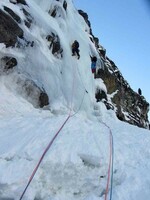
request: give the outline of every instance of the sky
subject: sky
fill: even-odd
[[[90,20],[93,32],[94,35],[99,38],[100,43],[106,50],[107,55],[117,66],[126,80],[134,91],[137,91],[140,87],[143,95],[150,104],[150,94],[149,90],[150,82],[150,4],[149,0],[127,0],[123,1],[119,0],[110,1],[106,0],[96,0],[92,1],[88,0],[74,0],[74,4],[77,9],[81,9],[88,13],[89,19]],[[150,113],[149,118],[150,120]]]

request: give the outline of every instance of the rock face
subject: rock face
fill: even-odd
[[[6,57],[2,57],[1,60],[1,64],[2,64],[1,68],[4,68],[1,70],[8,71],[10,69],[14,68],[17,64],[17,62],[16,58],[12,57],[4,56]]]
[[[62,58],[63,56],[63,50],[60,43],[60,39],[59,39],[58,35],[56,35],[53,33],[52,32],[50,36],[49,34],[46,38],[47,40],[50,44],[49,43],[49,48],[52,52],[53,55],[58,58]]]
[[[102,78],[107,87],[107,94],[114,94],[111,100],[113,104],[116,109],[116,114],[117,116],[120,120],[128,122],[128,123],[136,125],[140,127],[148,128],[148,123],[149,125],[148,118],[149,105],[148,103],[145,99],[144,97],[133,91],[129,84],[127,82],[123,77],[114,63],[107,58],[104,62],[104,66],[105,66],[104,70],[100,69],[99,69],[97,74],[97,78]]]
[[[21,3],[19,4],[27,5],[26,1],[24,0],[11,0],[9,1],[14,4],[18,4]]]
[[[49,105],[49,100],[48,96],[43,88],[41,88],[32,80],[27,77],[23,74],[18,71],[17,67],[18,63],[17,58],[13,57],[6,53],[1,54],[3,55],[0,54],[0,75],[5,75],[9,76],[11,73],[11,77],[10,80],[13,79],[12,83],[12,87],[11,84],[10,87],[11,89],[15,88],[16,92],[23,97],[29,101],[33,106],[37,108],[39,107],[43,108],[45,106]],[[0,9],[0,43],[4,43],[6,46],[6,48],[10,47],[23,48],[30,48],[34,46],[34,41],[31,42],[26,40],[23,36],[24,36],[24,32],[23,31],[18,24],[21,24],[21,19],[14,11],[9,8],[5,6],[4,7],[3,6],[4,10]],[[26,8],[22,8],[22,11],[24,15],[24,23],[29,29],[30,27],[33,19],[31,15],[24,9]],[[54,52],[55,54],[58,49],[58,45],[57,44],[59,40],[56,40],[56,38],[54,38],[52,50],[53,54]],[[10,3],[17,4],[27,5],[25,1],[23,0],[12,0],[14,1],[10,1]],[[22,44],[19,40],[18,42],[18,37],[22,39]],[[13,87],[14,83],[15,87]]]
[[[12,18],[12,17],[8,15],[3,11],[0,8],[0,43],[3,43],[7,46],[5,47],[13,46],[15,45],[17,41],[17,37],[22,38],[23,38],[23,31],[18,25]],[[11,12],[12,14],[12,11]]]
[[[67,10],[67,4],[66,0],[62,1],[58,1],[56,5],[56,2],[53,3],[52,1],[51,8],[49,9],[49,13],[52,17],[57,18],[61,18],[59,17],[64,18],[65,16],[65,12],[63,12]]]
[[[107,96],[106,96],[104,92],[102,91],[96,91],[96,95],[95,96],[98,102],[99,101],[103,101],[108,109],[114,109],[116,113],[116,116],[121,120],[137,126],[145,128],[149,128],[148,114],[149,108],[149,104],[144,97],[137,93],[133,91],[129,84],[128,83],[123,77],[115,63],[106,56],[106,52],[105,48],[100,45],[99,42],[98,38],[94,37],[88,18],[88,15],[84,12],[80,10],[79,9],[79,14],[84,18],[86,23],[89,25],[90,29],[90,34],[91,34],[90,38],[95,45],[100,56],[103,67],[103,69],[99,69],[96,75],[96,78],[101,78],[104,82],[107,88]],[[112,96],[110,101],[108,101],[108,97],[111,95]]]
[[[21,75],[19,75],[16,77],[17,91],[20,94],[31,103],[34,107],[39,108],[37,107],[43,108],[45,106],[49,105],[49,100],[48,96],[45,91],[36,85],[33,80],[31,80]]]
[[[24,21],[25,25],[29,28],[30,28],[32,23],[33,19],[29,12],[27,11],[25,11],[27,10],[23,8],[22,10],[23,12],[26,17],[26,19]]]
[[[9,15],[10,13],[10,15],[17,23],[21,23],[21,21],[20,17],[9,8],[5,6],[4,5],[4,9]]]
[[[38,108],[38,107],[42,108],[45,106],[49,105],[49,100],[48,96],[44,90],[44,89],[39,87],[34,81],[29,79],[29,78],[22,74],[17,72],[17,69],[15,69],[18,63],[16,58],[7,56],[5,56],[0,59],[1,66],[0,69],[0,75],[2,75],[4,74],[8,76],[11,74],[12,80],[12,85],[14,85],[16,86],[12,87],[12,91],[14,87],[15,88],[15,92],[16,92],[23,97],[29,101],[34,107]],[[10,83],[10,87],[11,89],[11,85]],[[12,70],[13,68],[13,72]]]

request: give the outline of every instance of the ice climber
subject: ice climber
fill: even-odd
[[[80,57],[79,50],[79,42],[76,40],[75,40],[72,45],[72,56],[73,56],[77,55],[79,60]]]
[[[96,78],[96,67],[97,57],[93,56],[92,58],[91,56],[91,68],[93,75],[94,73],[94,78]]]

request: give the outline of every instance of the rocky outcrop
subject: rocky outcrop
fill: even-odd
[[[96,92],[95,96],[98,102],[99,101],[103,101],[107,108],[108,109],[112,109],[116,112],[116,116],[121,120],[137,126],[145,128],[149,128],[148,114],[149,108],[149,104],[144,97],[132,90],[132,89],[128,83],[123,77],[115,63],[106,56],[106,49],[102,46],[99,44],[99,40],[93,35],[89,20],[88,19],[88,15],[84,12],[80,10],[79,11],[80,15],[84,18],[86,23],[89,25],[90,29],[90,38],[91,40],[95,45],[100,56],[102,65],[103,65],[103,69],[99,69],[96,75],[96,78],[101,78],[104,82],[107,88],[107,96],[105,92],[100,90]]]
[[[125,80],[115,64],[108,58],[107,57],[104,61],[104,71],[103,69],[99,69],[96,78],[101,78],[105,81],[104,82],[107,87],[107,96],[111,95],[111,102],[113,103],[118,119],[128,122],[128,123],[136,125],[140,127],[148,128],[149,121],[148,120],[149,103],[145,100],[145,98],[132,90],[132,89],[126,80]]]
[[[57,35],[53,33],[52,32],[50,36],[49,34],[46,38],[49,43],[49,48],[52,52],[53,55],[58,58],[62,58],[63,56],[63,50],[60,43],[60,39],[59,39],[58,35]]]
[[[1,58],[1,69],[4,71],[8,71],[10,69],[15,68],[13,67],[17,66],[17,62],[16,58],[7,56],[5,56]]]
[[[91,24],[88,18],[88,14],[86,13],[82,10],[78,10],[79,14],[82,16],[89,27],[90,29],[90,34],[92,34]]]
[[[21,20],[19,16],[15,13],[14,12],[14,11],[9,8],[5,6],[4,5],[4,9],[9,15],[10,13],[10,15],[17,23],[21,23]]]
[[[125,80],[115,64],[108,57],[104,62],[105,70],[99,69],[97,74],[97,78],[102,78],[107,88],[108,96],[110,93],[112,97],[111,100],[113,104],[116,109],[116,114],[117,116],[120,120],[128,122],[128,123],[136,125],[140,127],[148,128],[148,124],[149,124],[148,118],[149,104],[144,97],[140,95],[136,92],[132,90],[132,89],[126,80]]]
[[[25,25],[29,28],[30,28],[33,21],[33,18],[27,10],[23,8],[22,10],[26,18],[24,21]]]
[[[16,4],[20,4],[27,5],[27,4],[25,0],[10,0],[10,3]]]
[[[27,77],[23,74],[19,72],[17,67],[18,63],[17,58],[13,57],[4,53],[0,55],[0,75],[5,75],[7,78],[9,75],[9,81],[13,83],[13,84],[9,86],[11,90],[13,90],[21,96],[30,102],[34,107],[38,108],[42,108],[45,106],[49,105],[49,100],[48,96],[43,88],[41,88],[32,80]],[[33,47],[34,45],[34,41],[28,41],[27,39],[23,37],[24,35],[23,31],[21,28],[18,24],[22,25],[24,20],[25,25],[30,29],[33,19],[29,12],[26,10],[24,5],[27,5],[25,0],[10,0],[10,3],[17,4],[23,4],[18,7],[20,7],[20,11],[24,14],[24,18],[23,20],[17,15],[13,10],[6,6],[3,7],[3,9],[4,10],[0,9],[0,43],[5,43],[6,47],[21,48],[23,49]],[[52,49],[52,53],[56,55],[56,52],[60,52],[60,41],[57,35],[53,34],[52,35],[52,36],[50,48]],[[22,39],[23,40],[18,40],[18,38]]]
[[[65,12],[67,9],[67,2],[64,0],[65,1],[61,2],[58,1],[57,5],[56,2],[55,2],[51,4],[51,8],[50,8],[48,13],[53,17],[56,18],[56,17],[59,18],[63,18],[64,20],[65,16]]]
[[[7,15],[4,11],[0,9],[0,43],[4,43],[6,46],[7,47],[11,46],[15,46],[15,45],[17,41],[17,37],[22,38],[23,38],[23,31],[19,26],[12,18],[11,16]]]
[[[17,88],[17,92],[31,103],[34,107],[39,108],[37,107],[43,108],[45,106],[49,105],[49,100],[48,96],[44,90],[45,89],[42,89],[35,84],[34,81],[27,78],[21,75],[18,75],[18,78],[16,80]]]
[[[15,67],[17,66],[18,62],[16,58],[8,56],[5,56],[0,59],[1,66],[0,67],[0,75],[5,75],[9,76],[11,73],[10,82],[10,89],[14,90],[21,96],[29,101],[34,107],[39,108],[39,107],[42,108],[45,106],[49,105],[49,100],[48,96],[43,88],[41,88],[32,80],[31,80],[24,75],[19,72],[17,72],[17,70]],[[12,86],[11,84],[12,81]],[[13,69],[15,70],[12,70]]]
[[[49,99],[47,94],[45,93],[47,92],[42,91],[40,92],[39,101],[39,106],[42,108],[45,106],[49,105]]]
[[[67,4],[66,0],[64,0],[63,4],[63,8],[64,8],[66,12],[67,9]]]

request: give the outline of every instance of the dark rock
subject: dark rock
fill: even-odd
[[[102,90],[101,89],[97,89],[95,96],[95,97],[97,101],[98,102],[102,100],[103,99],[105,99],[107,102],[107,97],[106,93]]]
[[[11,2],[9,3],[16,4],[17,4],[17,1],[15,0],[8,0]]]
[[[21,18],[9,8],[5,6],[4,5],[4,10],[11,15],[11,16],[16,22],[21,23]]]
[[[25,49],[27,47],[33,47],[34,45],[34,41],[29,41],[24,38],[23,40],[19,41],[17,41],[16,46],[16,48],[20,48]]]
[[[48,96],[45,92],[41,92],[39,98],[39,106],[42,108],[45,106],[49,105],[49,100]]]
[[[26,1],[24,0],[16,0],[18,4],[19,3],[25,5],[27,5]]]
[[[56,18],[54,17],[61,18],[65,19],[64,10],[62,8],[61,3],[60,5],[58,4],[56,5],[55,3],[54,5],[52,4],[51,8],[48,13],[53,17]]]
[[[24,0],[10,0],[10,3],[16,4],[19,3],[17,4],[21,3],[19,4],[27,5],[26,1]]]
[[[64,0],[63,5],[63,7],[66,11],[67,7],[67,3],[66,0]]]
[[[60,43],[60,39],[59,38],[57,34],[56,36],[53,32],[52,34],[47,36],[46,38],[50,43],[50,44],[49,48],[52,49],[52,54],[57,57],[60,57],[58,56],[62,57],[63,55],[63,50]]]
[[[53,54],[58,53],[56,54],[60,53],[61,55],[62,51],[59,39],[54,42],[52,44],[50,48],[52,48],[52,52]]]
[[[13,68],[17,65],[17,61],[16,58],[12,57],[4,56],[6,57],[1,58],[1,62],[2,62],[4,66],[4,70],[8,70]]]
[[[50,42],[52,42],[53,38],[53,36],[51,35],[47,35],[46,39]]]
[[[57,11],[56,13],[56,8],[54,8],[51,13],[50,15],[55,18]]]
[[[125,119],[123,114],[122,113],[118,114],[120,113],[117,113],[117,117],[120,121],[124,121]]]
[[[99,51],[99,49],[103,49],[105,48],[101,48],[103,47],[99,45],[99,39],[93,35],[92,31],[91,24],[88,18],[88,14],[81,10],[78,10],[79,14],[82,16],[89,27],[90,39],[95,45],[95,48],[96,46],[98,53]]]
[[[24,21],[25,25],[29,28],[31,27],[31,22],[33,21],[29,20],[31,21],[27,20],[29,21],[25,20]]]
[[[18,25],[11,17],[1,10],[0,11],[0,43],[4,43],[6,46],[7,47],[11,46],[15,46],[15,45],[17,41],[17,37],[22,38],[23,38],[23,31]]]
[[[83,17],[85,21],[88,25],[90,29],[90,34],[92,34],[91,25],[91,24],[88,18],[88,14],[81,10],[78,10],[78,13]]]
[[[28,28],[30,28],[33,21],[33,18],[28,11],[25,10],[27,9],[22,8],[24,9],[22,9],[25,16],[26,16],[26,20],[24,20],[25,24]]]
[[[30,46],[33,47],[34,45],[34,41],[32,41]]]
[[[48,96],[44,90],[37,86],[35,82],[34,81],[27,78],[20,74],[20,76],[19,74],[16,80],[16,83],[18,86],[16,90],[17,90],[18,94],[19,94],[31,103],[33,106],[38,108],[39,107],[41,108],[45,106],[49,105],[49,100]]]
[[[31,17],[30,13],[25,9],[23,8],[22,10],[25,16],[27,17]]]
[[[140,127],[147,128],[148,128],[149,121],[148,123],[148,117],[149,105],[144,98],[132,90],[131,88],[118,69],[114,62],[110,60],[107,56],[104,64],[105,64],[105,70],[99,69],[97,74],[97,78],[102,78],[107,88],[108,94],[110,94],[115,93],[112,99],[111,100],[117,109],[116,112],[117,117],[121,120]]]
[[[142,92],[140,88],[138,90],[138,94],[141,95],[142,95]]]
[[[104,101],[105,107],[106,105],[107,110],[114,110],[114,106],[110,103],[106,101]]]
[[[99,51],[103,58],[105,58],[106,54],[106,50],[104,49],[99,49]]]

